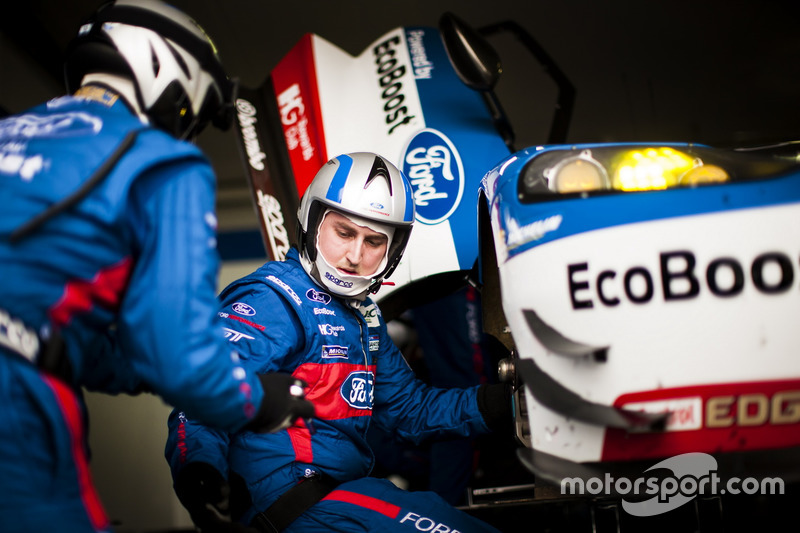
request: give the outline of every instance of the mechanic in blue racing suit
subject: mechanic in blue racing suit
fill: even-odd
[[[285,376],[258,376],[242,364],[218,326],[216,287],[218,260],[215,244],[215,179],[208,160],[188,140],[212,119],[222,126],[228,121],[233,89],[207,37],[187,15],[158,1],[120,1],[100,9],[95,20],[82,28],[64,66],[71,94],[0,121],[0,364],[0,527],[4,533],[23,531],[91,532],[108,530],[110,524],[90,478],[82,388],[112,393],[153,392],[211,426],[233,431],[245,427],[258,431],[276,429],[299,407],[308,416],[314,409],[295,392],[303,390]]]
[[[176,493],[202,531],[225,530],[208,509],[221,502],[239,521],[262,531],[410,531],[465,532],[497,530],[456,509],[432,492],[406,492],[384,479],[369,477],[375,459],[365,437],[371,423],[398,437],[420,443],[423,439],[454,438],[485,433],[511,420],[510,392],[505,384],[461,389],[437,389],[419,382],[390,338],[379,308],[369,297],[396,266],[407,243],[414,218],[413,198],[408,180],[392,163],[372,153],[351,153],[332,159],[319,171],[302,198],[299,210],[300,250],[292,248],[283,262],[270,262],[230,285],[222,292],[223,315],[236,334],[229,339],[253,372],[287,372],[309,384],[305,397],[315,405],[316,416],[311,423],[299,420],[287,430],[269,434],[242,432],[225,433],[205,428],[177,409],[170,416],[166,457],[173,473]],[[230,492],[230,502],[218,496]]]

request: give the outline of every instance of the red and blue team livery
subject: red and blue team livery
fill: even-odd
[[[302,479],[320,475],[339,483],[336,488],[292,523],[286,531],[412,531],[416,527],[438,527],[437,531],[496,531],[448,505],[435,492],[404,492],[385,480],[368,477],[375,461],[365,436],[371,423],[392,434],[416,443],[431,438],[485,434],[490,431],[478,407],[478,388],[442,390],[420,383],[388,335],[386,325],[376,304],[368,298],[362,302],[330,295],[312,280],[301,265],[297,250],[292,248],[283,262],[270,262],[226,288],[221,295],[225,331],[251,372],[289,372],[309,385],[305,397],[315,405],[316,416],[311,423],[300,421],[288,429],[273,434],[221,433],[195,423],[178,411],[172,412],[166,453],[174,478],[188,463],[207,463],[226,475],[243,477],[249,495],[231,493],[231,502],[252,498],[252,505],[238,520],[247,523]]]
[[[215,325],[218,304],[214,293],[219,260],[215,245],[215,180],[212,169],[197,147],[140,122],[113,93],[93,88],[102,98],[62,97],[0,122],[0,194],[4,203],[0,219],[0,494],[0,523],[4,531],[52,530],[57,523],[60,531],[98,531],[108,528],[108,520],[92,486],[86,458],[85,409],[79,388],[115,393],[149,390],[216,426],[236,430],[252,419],[263,395],[257,376],[245,371]],[[28,233],[13,233],[67,197],[77,201]],[[57,365],[43,372],[41,361],[52,351],[62,355]],[[104,178],[87,184],[92,176]]]

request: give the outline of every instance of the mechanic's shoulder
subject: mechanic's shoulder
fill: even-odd
[[[152,126],[144,126],[138,135],[141,144],[141,148],[150,151],[154,154],[163,155],[166,159],[175,161],[188,160],[200,162],[210,165],[210,161],[206,155],[199,146],[186,140],[179,139],[162,130]]]
[[[228,286],[224,288],[220,294],[220,298],[224,300],[232,295],[245,293],[254,294],[258,294],[271,293],[275,292],[274,284],[269,283],[269,279],[280,275],[285,272],[281,262],[275,261],[268,261],[250,273],[231,282]]]

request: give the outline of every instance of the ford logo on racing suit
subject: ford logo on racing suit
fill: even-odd
[[[342,397],[348,405],[356,409],[371,409],[373,404],[373,387],[374,381],[372,372],[362,371],[351,372],[340,387],[340,393]]]
[[[416,210],[416,219],[425,224],[437,224],[447,219],[458,208],[464,189],[464,174],[462,162],[452,142],[442,133],[434,129],[427,128],[416,134],[409,143],[403,156],[402,169],[410,181],[413,190]]]
[[[232,310],[238,314],[246,316],[252,316],[256,314],[256,311],[250,305],[240,302],[236,302],[231,306]]]
[[[320,291],[316,291],[313,287],[306,292],[306,297],[311,301],[318,302],[322,303],[326,305],[331,302],[331,296],[328,294]]]
[[[76,111],[49,115],[45,116],[33,114],[20,115],[4,121],[0,126],[0,138],[53,138],[93,134],[99,132],[103,126],[102,120],[87,113]],[[68,101],[66,98],[60,101]]]

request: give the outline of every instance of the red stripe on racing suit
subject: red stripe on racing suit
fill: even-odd
[[[304,363],[293,372],[294,376],[306,382],[310,388],[307,392],[306,398],[314,404],[317,418],[329,420],[342,419],[357,416],[371,416],[372,408],[361,408],[353,407],[346,402],[341,392],[341,386],[349,375],[356,371],[363,371],[374,375],[376,369],[375,365],[366,366],[361,364],[341,363]]]
[[[375,365],[368,366],[345,363],[304,363],[293,372],[293,376],[301,379],[310,386],[305,397],[314,404],[317,418],[327,420],[344,419],[356,416],[371,416],[372,409],[357,408],[350,405],[344,399],[341,387],[346,378],[354,371],[365,371],[374,376],[375,372]],[[299,421],[296,425],[287,430],[298,462],[313,463],[313,452],[311,444],[311,432],[304,422]]]
[[[72,389],[56,378],[43,374],[42,378],[52,390],[62,413],[71,437],[71,450],[75,464],[82,501],[92,525],[97,531],[109,528],[109,521],[93,483],[84,445],[85,439],[83,423],[80,408]]]
[[[311,443],[311,432],[303,421],[299,420],[295,425],[287,430],[291,443],[295,453],[295,460],[299,462],[312,463],[314,459],[313,450]]]
[[[126,257],[117,264],[99,271],[91,281],[77,280],[70,281],[65,285],[63,295],[59,300],[50,310],[50,317],[54,324],[61,326],[68,324],[76,313],[89,311],[95,303],[112,311],[118,308],[122,294],[127,286],[133,262],[130,257]]]
[[[328,500],[334,500],[349,503],[375,511],[384,515],[392,519],[396,519],[401,509],[400,507],[378,499],[360,494],[343,490],[335,490],[323,498],[323,501]]]

